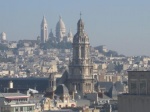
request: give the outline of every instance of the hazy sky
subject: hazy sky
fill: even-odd
[[[121,54],[130,55],[150,55],[150,0],[0,0],[0,32],[7,32],[7,40],[31,39],[36,39],[37,36],[40,35],[40,25],[44,14],[47,20],[49,32],[51,28],[55,31],[55,27],[60,15],[65,23],[68,32],[70,27],[74,35],[76,32],[76,25],[78,20],[80,16],[79,15],[80,11],[83,13],[82,18],[85,24],[85,30],[88,35],[90,39],[90,42],[92,46],[102,45],[106,45],[108,49],[115,50]]]

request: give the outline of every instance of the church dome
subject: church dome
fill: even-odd
[[[81,18],[79,19],[77,25],[78,23],[78,27],[80,25],[84,25],[84,24]]]
[[[7,33],[3,32],[1,34],[1,40],[4,40],[2,41],[6,40],[6,34]]]
[[[55,89],[55,94],[59,96],[68,95],[69,95],[69,93],[68,89],[64,84],[60,84],[59,87],[58,85],[56,91]]]
[[[80,18],[77,23],[77,32],[74,37],[73,39],[73,43],[86,42],[90,41],[89,40],[87,35],[84,31],[84,24],[81,18]]]
[[[49,37],[54,37],[52,30],[52,28],[49,34]]]
[[[66,32],[65,24],[64,23],[61,17],[60,16],[58,23],[56,25],[56,31],[59,31]]]
[[[84,24],[81,18],[80,18],[77,24],[78,31],[83,31],[84,29]]]

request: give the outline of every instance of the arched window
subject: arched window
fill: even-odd
[[[81,50],[81,58],[85,57],[84,56],[84,47],[82,45]]]

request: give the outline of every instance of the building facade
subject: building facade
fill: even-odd
[[[35,104],[30,102],[29,101],[29,96],[19,93],[1,93],[0,96],[0,112],[34,112],[35,108]]]
[[[118,96],[118,112],[148,112],[150,109],[150,105],[149,107],[150,103],[150,71],[129,71],[128,74],[128,83],[129,93],[127,94],[123,94]]]

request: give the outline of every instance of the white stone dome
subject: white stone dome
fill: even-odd
[[[58,23],[56,25],[56,31],[59,32],[57,31],[62,31],[64,34],[66,31],[65,24],[64,23],[61,17],[60,16]]]
[[[6,40],[6,34],[7,33],[3,32],[1,34],[1,40],[4,40],[2,41]]]

